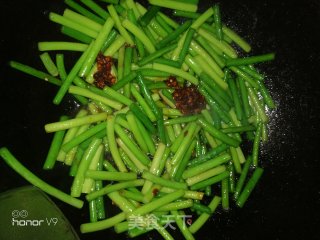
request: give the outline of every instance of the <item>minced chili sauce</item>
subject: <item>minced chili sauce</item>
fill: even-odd
[[[113,76],[111,72],[111,68],[113,64],[113,60],[112,57],[108,56],[105,56],[101,53],[99,53],[96,60],[97,66],[97,71],[94,75],[94,83],[98,88],[102,89],[106,86],[110,86],[109,87],[115,84],[116,80],[115,76]]]
[[[174,88],[174,91],[172,95],[175,101],[176,107],[180,110],[182,114],[187,115],[193,114],[197,114],[199,113],[205,108],[206,104],[205,98],[201,95],[196,86],[192,84],[189,86],[180,86],[175,77],[171,76],[166,81],[166,85],[169,87]]]
[[[156,188],[152,190],[152,192],[153,196],[157,196],[159,192],[159,189]]]

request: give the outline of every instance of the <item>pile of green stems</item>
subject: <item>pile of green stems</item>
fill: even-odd
[[[173,239],[165,225],[164,216],[171,215],[186,239],[194,239],[193,235],[210,217],[221,203],[223,210],[228,210],[233,200],[238,207],[243,206],[263,173],[258,161],[260,141],[267,142],[268,111],[276,107],[265,85],[265,77],[256,69],[255,64],[275,59],[273,53],[239,58],[233,46],[238,45],[246,54],[250,53],[251,45],[222,23],[219,5],[214,5],[202,13],[197,12],[197,0],[149,1],[152,5],[147,9],[133,0],[95,2],[91,0],[80,0],[81,4],[73,0],[64,0],[68,7],[62,15],[51,12],[49,16],[50,20],[61,25],[61,32],[74,40],[67,42],[39,42],[40,57],[46,71],[36,69],[15,61],[10,62],[11,67],[56,85],[59,89],[52,102],[59,105],[67,93],[72,94],[81,106],[76,116],[62,116],[58,122],[45,124],[45,130],[54,136],[43,166],[45,170],[53,169],[57,161],[70,166],[70,176],[74,177],[70,195],[61,192],[46,184],[23,166],[5,147],[0,150],[1,157],[15,170],[33,184],[68,204],[81,208],[83,203],[77,199],[84,192],[89,203],[90,222],[81,225],[81,232],[86,233],[114,227],[117,233],[128,232],[129,236],[134,237],[155,229],[166,239]],[[175,76],[180,86],[195,85],[206,102],[206,108],[193,115],[184,115],[175,105],[174,90],[164,82],[171,76]],[[96,59],[99,52],[113,58],[112,74],[116,77],[116,84],[99,89],[94,84],[94,75],[97,70]],[[78,51],[80,56],[71,69],[66,69],[64,61],[66,51]],[[105,207],[106,196],[122,211],[112,217]],[[174,15],[185,18],[181,24],[162,13],[163,8],[174,9]],[[185,209],[192,210],[194,223],[187,227],[180,217],[186,215]],[[243,138],[254,142],[251,152],[244,154],[241,149]],[[152,228],[145,227],[151,215],[157,219]],[[138,218],[141,225],[132,229],[132,219]],[[220,192],[212,192],[214,186],[219,186]],[[202,200],[210,198],[210,204]],[[55,61],[51,55],[56,52]]]

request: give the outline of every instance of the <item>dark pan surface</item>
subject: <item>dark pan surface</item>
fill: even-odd
[[[260,1],[246,0],[234,1],[220,1],[224,22],[233,27],[252,44],[253,50],[252,54],[260,54],[274,51],[277,55],[276,61],[260,65],[259,68],[268,75],[266,83],[279,107],[271,113],[270,141],[262,147],[261,158],[265,173],[259,185],[243,209],[234,208],[228,213],[219,211],[207,225],[195,236],[199,239],[319,239],[319,205],[320,201],[319,178],[319,94],[319,70],[320,4],[319,0],[292,1],[264,0]],[[36,45],[37,41],[68,39],[57,33],[60,29],[48,20],[47,16],[49,11],[61,12],[64,7],[63,1],[43,0],[2,0],[0,10],[1,27],[0,48],[0,98],[1,104],[0,127],[0,146],[7,146],[19,160],[39,176],[55,186],[68,192],[70,184],[67,169],[58,165],[54,171],[45,172],[41,168],[51,140],[51,135],[46,134],[43,128],[44,124],[56,121],[62,113],[71,113],[75,106],[71,98],[66,99],[60,107],[52,105],[52,101],[56,88],[38,80],[10,69],[6,63],[12,59],[37,67],[41,66]],[[28,184],[0,160],[0,192]],[[86,205],[82,210],[74,209],[54,199],[78,232],[80,223],[88,221]],[[118,236],[111,230],[92,234],[82,235],[80,239],[125,239],[124,235]],[[153,234],[140,239],[159,239],[158,235]],[[214,1],[202,1],[202,8],[204,9]],[[176,234],[175,239],[181,239],[180,235]],[[107,211],[112,215],[112,209]]]

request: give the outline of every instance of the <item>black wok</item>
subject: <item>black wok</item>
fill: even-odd
[[[274,62],[259,65],[259,69],[268,76],[266,83],[279,108],[271,112],[270,141],[263,145],[260,155],[265,172],[261,181],[243,209],[233,207],[230,212],[218,211],[196,236],[199,239],[319,239],[319,213],[320,191],[318,186],[319,180],[319,130],[319,72],[320,2],[316,0],[295,1],[289,0],[264,0],[260,1],[246,0],[235,1],[225,0],[220,1],[223,21],[236,30],[252,44],[254,54],[276,52],[276,58]],[[68,193],[71,180],[67,177],[68,173],[67,169],[58,165],[54,171],[42,171],[42,164],[47,152],[52,136],[45,133],[43,126],[47,123],[56,121],[62,113],[71,114],[76,105],[71,97],[67,97],[60,106],[53,105],[52,101],[56,87],[8,68],[7,62],[12,59],[37,67],[41,66],[36,45],[37,41],[68,39],[58,33],[59,29],[57,25],[48,21],[48,11],[62,12],[65,6],[62,1],[44,0],[2,0],[0,10],[1,25],[0,50],[0,99],[1,104],[0,127],[0,146],[6,146],[31,170],[43,179]],[[0,160],[0,192],[28,184]],[[89,221],[86,205],[81,211],[53,199],[62,210],[78,232],[80,223]],[[111,230],[90,234],[80,235],[80,239],[126,239],[125,235],[117,235]],[[158,235],[152,233],[139,239],[161,239]],[[201,1],[201,10],[217,1]],[[182,236],[177,233],[174,237],[179,240]],[[107,212],[113,214],[112,209]]]

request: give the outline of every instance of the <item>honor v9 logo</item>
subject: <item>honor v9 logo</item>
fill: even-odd
[[[55,226],[58,222],[58,218],[54,218],[36,219],[28,219],[28,211],[24,210],[13,210],[12,213],[12,226],[16,226],[21,227],[29,226],[38,227],[44,225],[42,224],[46,224],[49,226]]]

